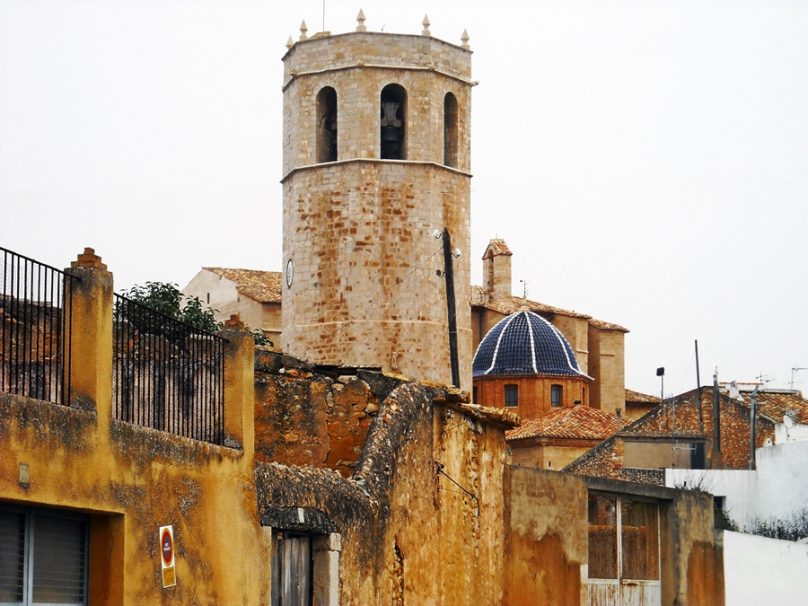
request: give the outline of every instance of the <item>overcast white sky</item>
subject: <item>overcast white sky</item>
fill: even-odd
[[[792,367],[808,366],[808,209],[808,3],[801,0],[583,0],[390,2],[326,0],[326,29],[336,33],[353,30],[358,9],[364,8],[369,30],[418,34],[428,12],[433,35],[457,43],[465,27],[471,36],[474,76],[481,84],[473,90],[472,273],[479,284],[482,250],[490,237],[504,237],[513,251],[514,292],[527,280],[529,297],[630,327],[626,340],[626,386],[655,394],[660,390],[655,367],[666,366],[666,394],[695,387],[694,339],[700,339],[702,383],[708,383],[716,365],[722,380],[748,380],[763,372],[775,387],[788,387]],[[285,4],[243,0],[0,0],[0,245],[62,268],[85,246],[94,246],[115,274],[117,290],[152,279],[185,284],[203,264],[281,270],[281,62],[286,40],[306,18],[310,34],[322,29],[322,2],[311,0]],[[796,387],[808,388],[808,370],[796,373]]]

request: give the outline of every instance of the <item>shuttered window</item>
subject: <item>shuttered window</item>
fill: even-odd
[[[22,603],[23,597],[25,562],[24,556],[25,552],[25,516],[19,513],[0,511],[0,604],[15,604]]]
[[[34,606],[41,604],[57,604],[65,606],[84,606],[86,601],[87,537],[87,521],[84,517],[39,510],[14,510],[0,509],[0,605],[11,604]]]

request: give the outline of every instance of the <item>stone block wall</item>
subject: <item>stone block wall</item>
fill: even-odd
[[[295,275],[291,289],[284,284],[282,349],[291,355],[325,364],[356,366],[377,366],[415,378],[425,378],[447,384],[451,382],[449,356],[448,327],[442,241],[433,237],[433,230],[449,225],[454,245],[462,249],[469,240],[469,178],[441,167],[382,162],[360,163],[329,165],[296,173],[284,183],[284,259],[293,259]],[[453,260],[460,364],[461,386],[469,389],[471,380],[471,347],[468,255]]]
[[[622,330],[605,330],[589,325],[588,332],[588,362],[589,374],[598,379],[593,383],[590,401],[593,407],[612,413],[618,408],[625,409],[625,370],[624,347],[625,336]]]
[[[445,94],[451,92],[458,100],[458,168],[467,172],[470,167],[470,52],[433,38],[395,34],[371,33],[350,33],[298,42],[284,58],[284,176],[295,168],[316,163],[315,134],[317,125],[316,98],[318,91],[328,85],[337,92],[338,122],[338,160],[359,158],[379,159],[380,92],[389,83],[400,84],[407,92],[407,160],[443,163],[443,115]]]
[[[257,357],[255,384],[256,392],[255,409],[256,459],[265,462],[275,461],[290,465],[307,465],[335,469],[348,478],[355,467],[367,436],[368,429],[391,382],[377,376],[383,387],[376,383],[375,389],[360,377],[348,375],[336,378],[314,373],[287,359],[284,367],[282,355],[263,351]]]
[[[469,301],[470,189],[470,52],[427,36],[361,33],[334,36],[321,36],[297,43],[284,58],[284,263],[291,259],[294,269],[293,285],[283,289],[282,349],[291,355],[324,364],[379,367],[415,378],[450,384],[448,326],[442,243],[431,235],[446,228],[463,255],[453,261],[461,384],[467,390],[471,385],[471,337]],[[391,82],[406,89],[406,106],[403,113],[405,160],[380,160],[380,93]],[[333,87],[337,96],[337,161],[317,164],[317,95],[325,87]],[[457,99],[458,168],[444,166],[444,96],[451,92]]]

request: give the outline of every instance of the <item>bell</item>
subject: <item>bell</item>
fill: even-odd
[[[395,143],[399,141],[400,137],[398,128],[390,126],[382,127],[382,142],[389,143]]]

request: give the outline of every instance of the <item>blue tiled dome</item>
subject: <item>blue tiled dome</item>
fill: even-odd
[[[571,346],[560,331],[549,322],[537,314],[525,308],[503,319],[492,328],[481,341],[476,351],[473,363],[473,377],[504,375],[533,375],[537,374],[579,376],[586,376],[580,369]]]

